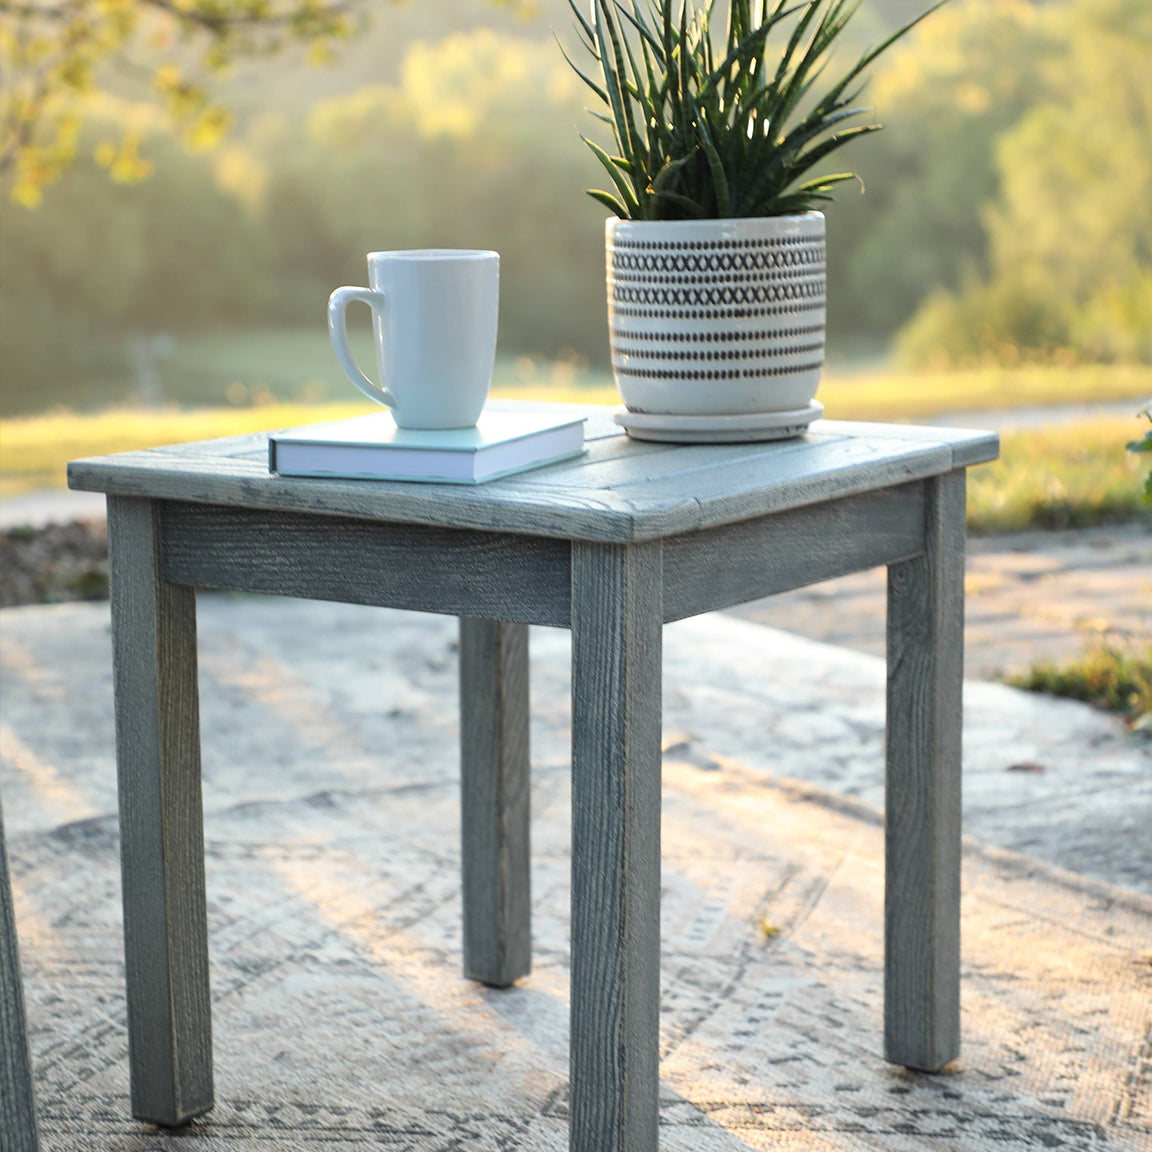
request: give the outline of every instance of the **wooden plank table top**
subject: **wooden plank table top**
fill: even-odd
[[[610,407],[493,402],[492,408],[544,407],[588,413],[586,454],[578,459],[476,486],[363,480],[305,479],[268,474],[267,432],[78,460],[68,466],[69,487],[120,495],[504,532],[620,544],[654,540],[926,478],[996,458],[999,440],[995,433],[908,425],[817,421],[801,439],[762,444],[680,445],[630,440],[612,421]]]

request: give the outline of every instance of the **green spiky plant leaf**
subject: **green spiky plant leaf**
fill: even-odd
[[[820,91],[816,89],[830,50],[859,6],[859,0],[731,0],[722,57],[712,40],[710,22],[715,0],[648,0],[592,0],[588,17],[570,0],[579,39],[595,65],[586,70],[564,55],[607,111],[593,113],[611,126],[616,155],[584,138],[612,180],[612,190],[592,189],[589,194],[622,218],[645,220],[707,219],[782,215],[809,211],[832,199],[831,190],[853,174],[810,175],[818,164],[849,141],[880,129],[880,124],[858,122],[869,110],[857,104],[863,90],[865,70],[876,58],[946,0],[942,0],[865,53],[841,78]]]
[[[1145,432],[1143,439],[1131,441],[1127,445],[1127,450],[1134,453],[1152,454],[1152,426]],[[1147,503],[1152,504],[1152,470],[1151,468],[1144,481],[1144,498]],[[1152,405],[1142,411],[1141,415],[1147,418],[1151,426],[1152,424]]]

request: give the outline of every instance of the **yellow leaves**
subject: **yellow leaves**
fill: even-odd
[[[11,196],[21,204],[38,203],[42,187],[58,177],[72,158],[54,137],[54,123],[82,97],[86,114],[106,92],[105,81],[141,46],[162,61],[151,76],[151,88],[189,148],[213,148],[231,128],[229,113],[210,102],[203,76],[221,73],[238,56],[271,55],[293,39],[307,43],[312,61],[329,61],[329,40],[349,35],[353,27],[342,0],[88,0],[31,0],[15,9],[4,8],[0,36],[0,65],[5,81],[0,110],[0,168],[15,174]],[[117,181],[141,180],[151,168],[136,146],[119,144],[100,149],[100,161]]]
[[[309,137],[328,146],[353,153],[373,139],[378,132],[388,129],[402,113],[402,99],[396,90],[379,85],[366,85],[347,96],[323,101],[316,104],[307,119],[306,130]]]
[[[43,199],[43,189],[56,180],[76,155],[80,118],[75,113],[60,113],[48,125],[41,125],[42,142],[31,144],[15,152],[15,175],[9,195],[13,202],[29,209],[37,208]],[[0,138],[0,150],[7,151],[8,143],[9,118],[6,114],[2,119],[5,135]],[[21,114],[28,114],[25,106]]]
[[[153,75],[153,86],[159,92],[166,95],[179,89],[183,81],[181,69],[174,63],[167,63],[157,68]]]
[[[523,109],[538,106],[542,92],[553,103],[575,102],[576,90],[550,43],[533,41],[484,28],[457,34],[435,43],[417,43],[408,51],[401,65],[399,95],[419,135],[430,139],[440,137],[465,138],[475,135],[482,124],[523,118]]]
[[[153,88],[165,99],[171,119],[180,125],[183,142],[192,150],[206,150],[216,146],[232,127],[232,117],[225,109],[209,102],[207,91],[202,85],[189,79],[175,63],[168,63],[156,69],[153,75]]]
[[[346,96],[324,101],[314,107],[308,121],[308,135],[322,143],[346,151],[356,151],[399,129],[421,138],[472,141],[483,135],[487,142],[523,130],[537,112],[545,113],[547,106],[571,106],[575,117],[580,104],[577,84],[551,44],[510,36],[488,29],[458,33],[434,44],[418,43],[411,47],[400,66],[400,84],[392,88],[372,83]]]
[[[486,78],[479,58],[472,58],[468,52],[472,36],[461,34],[437,44],[417,43],[407,53],[401,66],[401,88],[406,104],[413,116],[419,134],[427,138],[442,136],[466,137],[474,131],[480,116],[479,100]]]
[[[138,183],[150,176],[155,168],[153,162],[141,156],[139,151],[142,140],[138,133],[127,132],[118,143],[106,140],[99,144],[95,153],[96,162],[102,167],[106,168],[114,182],[129,185]]]
[[[249,210],[256,211],[261,207],[268,187],[269,175],[267,168],[248,150],[236,145],[228,145],[219,149],[215,155],[214,169],[217,186],[245,205]]]
[[[10,192],[10,199],[15,203],[29,210],[39,207],[43,199],[43,187],[51,180],[51,175],[38,164],[34,155],[26,152],[20,161],[16,179]]]
[[[209,72],[220,73],[227,69],[232,62],[233,56],[233,51],[230,41],[222,39],[213,43],[205,52],[202,59],[202,64]]]
[[[322,41],[314,41],[307,49],[306,58],[309,64],[315,66],[323,66],[333,63],[336,57],[330,45]]]
[[[193,119],[184,131],[183,138],[187,146],[195,150],[205,150],[215,147],[232,127],[232,115],[219,106],[209,106]]]
[[[1002,99],[1020,80],[1021,67],[1014,68],[1006,53],[1019,52],[1027,36],[1038,33],[1041,18],[1028,0],[968,0],[945,6],[890,52],[878,67],[870,90],[875,104],[885,119],[898,113],[902,106],[930,102],[933,107],[969,114],[985,113],[996,99]]]
[[[965,113],[971,115],[978,115],[987,111],[992,103],[991,95],[985,86],[972,82],[966,82],[958,85],[955,91],[956,104]]]
[[[135,28],[140,16],[140,5],[138,0],[94,0],[91,5],[97,21],[105,26],[112,39],[121,43]]]

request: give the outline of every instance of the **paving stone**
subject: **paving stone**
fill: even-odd
[[[1152,645],[1152,525],[1146,524],[971,539],[969,545],[966,580],[965,672],[971,678],[993,678],[1043,659],[1059,661],[1075,657],[1094,644]],[[731,615],[879,656],[885,652],[886,577],[883,570],[872,570],[730,609]]]
[[[217,1083],[217,1108],[173,1137],[129,1119],[107,605],[77,604],[0,612],[4,700],[0,765],[45,1152],[158,1152],[178,1142],[184,1152],[349,1152],[378,1147],[419,1152],[566,1148],[569,918],[568,633],[532,630],[534,972],[511,990],[497,992],[461,978],[454,620],[338,605],[204,594],[199,599],[207,864]],[[1108,715],[993,684],[968,683],[964,725],[966,850],[964,855],[962,1057],[936,1077],[891,1067],[882,1060],[882,660],[717,614],[666,628],[660,1117],[662,1152],[1035,1152],[1147,1152],[1152,1146],[1152,897],[1063,871],[1069,864],[1152,893],[1144,830],[1152,817],[1150,758]],[[1044,772],[1008,771],[1026,759]]]

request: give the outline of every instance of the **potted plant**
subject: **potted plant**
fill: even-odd
[[[570,0],[582,44],[596,64],[591,76],[564,55],[605,108],[594,114],[611,127],[616,155],[582,136],[611,178],[613,189],[588,192],[613,212],[606,225],[608,319],[614,374],[627,410],[616,417],[634,436],[676,440],[772,439],[800,434],[823,410],[815,398],[823,361],[825,317],[825,229],[820,206],[851,173],[820,174],[818,167],[832,152],[881,125],[858,122],[867,110],[857,106],[867,66],[933,9],[902,27],[864,55],[838,80],[818,89],[828,54],[855,11],[859,0],[731,0],[723,49],[713,42],[710,21],[714,0],[698,9],[694,0],[593,0],[588,17]],[[769,49],[774,32],[781,46]]]

